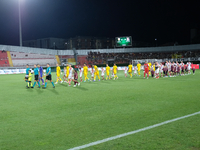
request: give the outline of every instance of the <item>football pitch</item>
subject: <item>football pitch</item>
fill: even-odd
[[[143,73],[141,77],[125,78],[122,71],[118,72],[119,80],[113,80],[90,82],[82,82],[79,87],[70,87],[65,83],[55,85],[56,89],[52,89],[52,85],[49,81],[46,89],[31,88],[27,89],[24,80],[24,74],[8,75],[0,75],[0,150],[65,150],[94,142],[118,135],[150,126],[200,111],[200,70],[196,70],[196,74],[170,78],[148,79],[143,79]],[[193,116],[179,120],[154,128],[105,142],[85,148],[87,150],[152,150],[156,149],[183,150],[200,150],[200,113]],[[55,82],[57,76],[53,72],[53,81]]]

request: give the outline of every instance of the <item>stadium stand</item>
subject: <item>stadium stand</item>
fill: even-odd
[[[197,60],[200,56],[200,50],[195,50],[197,51],[188,51],[170,52],[151,52],[133,53],[107,53],[93,52],[89,52],[87,57],[86,58],[89,64],[94,64],[92,63],[99,64],[104,64],[108,61],[107,60],[111,59],[115,60],[115,62],[119,64],[128,63],[133,60],[150,59],[170,59],[175,58],[173,59],[180,58],[197,58]]]
[[[5,51],[0,51],[0,67],[9,67],[10,66],[9,64],[8,55],[7,57],[7,52]]]
[[[56,63],[63,65],[67,63],[76,64],[76,57],[77,59],[77,65],[82,66],[85,62],[89,65],[94,64],[104,64],[108,62],[114,62],[118,64],[126,64],[131,61],[143,60],[152,61],[149,59],[159,59],[159,61],[165,61],[165,59],[170,59],[173,61],[177,59],[179,61],[200,61],[200,44],[193,44],[189,45],[170,46],[156,47],[134,48],[123,48],[107,49],[73,50],[54,50],[38,48],[23,47],[15,46],[4,45],[0,45],[0,49],[7,52],[7,56],[0,51],[0,66],[4,66],[24,67],[28,62],[31,66],[36,63],[40,63],[42,65],[46,65],[46,63],[50,63],[50,65],[55,66]]]
[[[36,64],[40,64],[42,66],[46,66],[47,62],[48,63],[53,66],[55,66],[57,62],[55,55],[51,55],[35,54],[30,53],[16,52],[10,52],[14,68],[15,67],[23,67],[27,65],[25,64],[28,64],[32,66],[32,65]]]

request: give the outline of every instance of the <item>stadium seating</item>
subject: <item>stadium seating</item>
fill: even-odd
[[[6,51],[0,51],[0,67],[9,67],[9,63],[7,53]]]
[[[14,52],[10,52],[14,68],[15,67],[23,67],[27,65],[25,64],[30,64],[28,65],[33,66],[35,64],[40,64],[42,66],[46,66],[47,62],[48,63],[53,66],[55,66],[57,62],[55,56],[53,55],[48,55],[36,54],[28,53]]]
[[[108,59],[114,59],[117,64],[128,63],[133,60],[150,59],[163,59],[180,58],[191,58],[200,57],[200,50],[195,50],[197,51],[189,51],[171,52],[159,52],[161,53],[156,52],[152,52],[146,53],[148,52],[136,53],[107,53],[93,52],[89,52],[87,57],[86,58],[88,62],[88,64],[104,64],[106,63]]]

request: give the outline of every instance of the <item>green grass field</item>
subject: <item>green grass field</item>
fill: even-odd
[[[151,78],[147,80],[142,77],[125,78],[122,71],[118,73],[120,79],[116,80],[91,82],[81,83],[81,87],[68,87],[66,83],[61,84],[57,84],[55,90],[49,82],[46,89],[25,89],[26,84],[23,79],[25,75],[0,75],[0,150],[65,150],[107,138],[113,136],[143,128],[152,125],[165,121],[200,111],[200,70],[196,70],[196,74],[171,78],[161,78],[157,80]],[[85,148],[89,150],[131,150],[136,149],[141,150],[167,149],[178,150],[200,150],[200,114],[158,127],[94,146]],[[54,83],[56,79],[55,73],[52,74]]]

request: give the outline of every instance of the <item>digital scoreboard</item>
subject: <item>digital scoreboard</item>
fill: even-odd
[[[116,37],[115,39],[116,47],[123,47],[132,46],[132,37],[130,36],[126,36],[122,37]]]

